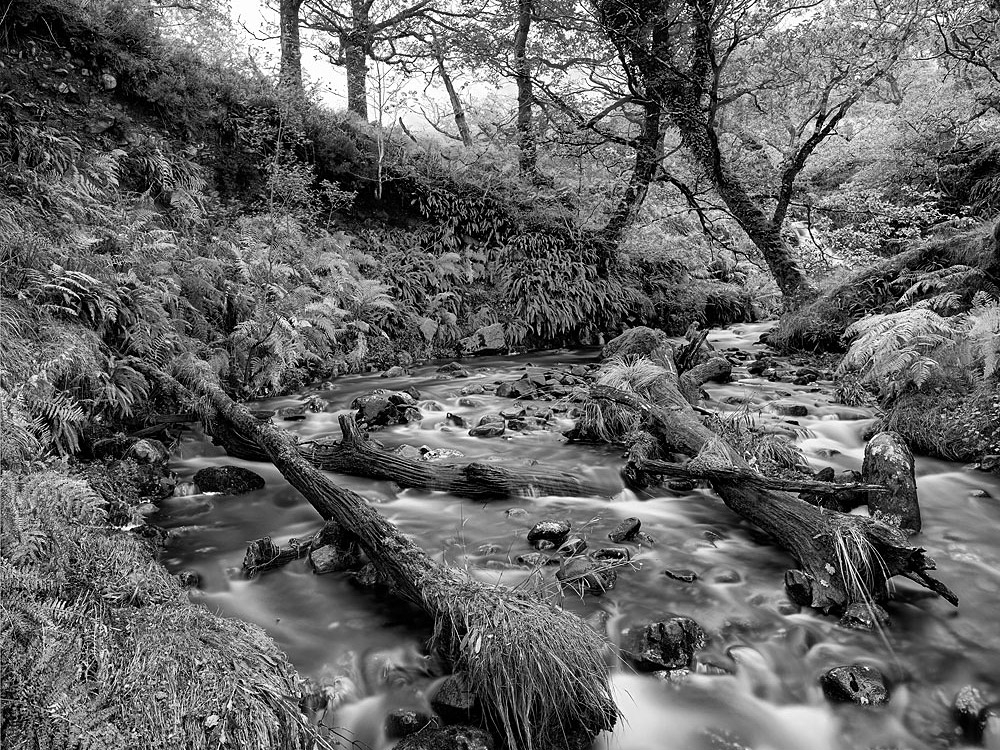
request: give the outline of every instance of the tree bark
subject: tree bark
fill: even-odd
[[[343,435],[341,442],[316,441],[298,446],[300,455],[313,466],[327,471],[379,480],[391,481],[408,488],[444,492],[481,501],[486,501],[509,497],[563,496],[568,497],[598,497],[611,495],[617,488],[600,487],[582,480],[579,476],[543,467],[509,468],[489,463],[476,462],[461,464],[413,460],[383,449],[359,429],[353,416],[343,415],[338,419]],[[268,460],[266,455],[250,437],[215,422],[207,428],[226,448],[231,455],[247,460]]]
[[[352,18],[353,28],[341,35],[340,41],[344,54],[347,88],[348,111],[356,114],[364,120],[368,122],[367,77],[368,67],[367,62],[372,42],[372,27],[368,7],[363,0],[351,0]]]
[[[638,409],[644,415],[645,429],[656,438],[662,453],[678,453],[693,457],[687,468],[710,475],[712,471],[725,470],[711,481],[726,506],[775,538],[796,559],[812,584],[811,605],[824,610],[844,607],[856,601],[883,601],[888,597],[887,580],[899,574],[929,588],[957,606],[957,597],[943,584],[926,574],[935,566],[922,549],[910,547],[901,531],[871,519],[823,510],[798,499],[790,493],[727,477],[726,472],[735,472],[735,477],[754,472],[743,458],[702,423],[681,391],[673,366],[673,349],[663,338],[652,335],[637,337],[628,332],[620,337],[626,343],[609,342],[612,351],[630,350],[633,354],[645,346],[648,359],[670,370],[651,390],[654,399],[647,403],[635,395],[598,388],[592,394]]]
[[[538,177],[537,154],[537,145],[533,114],[534,96],[530,65],[527,56],[527,47],[532,19],[533,9],[531,0],[518,0],[518,22],[513,44],[514,66],[514,75],[517,88],[517,113],[516,126],[520,153],[519,164],[521,174],[534,179]]]
[[[280,0],[279,11],[279,34],[281,55],[280,62],[279,84],[283,89],[297,94],[301,93],[303,88],[301,58],[301,48],[299,28],[299,13],[303,0]]]
[[[641,133],[635,143],[635,155],[632,172],[626,190],[604,228],[603,235],[612,251],[617,249],[627,231],[635,222],[645,200],[659,164],[659,149],[662,108],[657,101],[646,101],[644,108],[643,125]]]
[[[464,146],[469,147],[473,145],[472,135],[466,117],[464,106],[451,77],[446,67],[443,46],[435,33],[432,38],[433,49],[438,70],[449,97],[460,138]]]

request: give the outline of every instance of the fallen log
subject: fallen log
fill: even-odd
[[[602,487],[586,481],[575,475],[541,466],[509,467],[492,463],[479,462],[461,463],[421,461],[405,457],[384,449],[358,426],[353,415],[341,415],[338,420],[343,435],[340,441],[322,439],[298,444],[300,455],[318,469],[347,475],[394,482],[405,488],[444,492],[481,501],[513,497],[563,496],[568,497],[608,497],[620,488]],[[246,460],[268,460],[267,454],[253,441],[239,431],[213,420],[208,429],[230,454]]]
[[[675,476],[712,482],[719,481],[735,482],[765,490],[776,490],[799,494],[808,494],[837,499],[861,495],[866,497],[870,495],[879,496],[889,494],[892,490],[884,485],[873,483],[837,483],[803,479],[788,479],[765,476],[752,469],[746,470],[731,468],[712,468],[692,469],[690,465],[668,462],[652,459],[638,461],[636,468],[647,473],[668,476]],[[604,397],[615,399],[614,394],[609,394]]]
[[[614,726],[619,713],[610,692],[608,669],[601,653],[606,644],[602,638],[579,618],[526,592],[472,580],[465,572],[437,563],[355,492],[339,486],[302,457],[293,436],[259,419],[224,393],[202,362],[180,368],[179,382],[156,370],[156,382],[163,382],[175,392],[185,387],[212,410],[214,419],[255,440],[280,472],[326,520],[334,520],[356,537],[362,549],[378,571],[394,584],[398,594],[418,605],[434,618],[435,628],[432,646],[441,650],[457,669],[465,672],[472,688],[488,711],[490,720],[510,748],[563,747],[568,737],[593,736]]]
[[[819,509],[788,492],[742,481],[742,476],[753,470],[742,457],[702,423],[681,391],[673,361],[673,352],[665,337],[648,330],[635,335],[628,331],[608,346],[617,352],[643,353],[668,372],[647,388],[648,398],[604,387],[592,387],[591,398],[638,410],[643,418],[643,429],[654,436],[663,455],[670,452],[691,456],[690,470],[736,472],[735,477],[712,479],[712,485],[729,508],[769,534],[797,560],[810,587],[809,596],[811,605],[822,610],[839,609],[856,602],[883,602],[888,596],[887,580],[897,575],[908,577],[957,605],[956,595],[926,572],[936,566],[922,549],[909,546],[905,536],[898,530],[872,519]]]

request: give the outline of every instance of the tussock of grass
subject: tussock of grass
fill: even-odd
[[[798,446],[790,440],[780,435],[760,432],[757,428],[753,417],[748,410],[744,408],[729,415],[714,415],[708,418],[707,424],[732,449],[741,455],[753,467],[764,475],[778,477],[811,476],[807,459]]]
[[[223,619],[189,602],[176,580],[153,561],[149,549],[133,535],[104,525],[106,501],[85,482],[57,470],[26,475],[6,474],[0,482],[0,512],[3,520],[0,567],[0,659],[4,665],[2,712],[5,748],[163,748],[301,748],[326,747],[301,715],[298,705],[298,677],[271,640],[254,625]]]
[[[583,413],[577,423],[578,433],[596,441],[614,443],[622,442],[628,434],[637,429],[641,420],[640,413],[629,407],[603,400],[587,400],[583,406]],[[596,384],[610,387],[650,399],[651,390],[661,379],[670,375],[667,370],[642,357],[625,356],[611,358],[603,364],[596,379]]]
[[[456,669],[464,671],[497,731],[509,748],[548,748],[565,746],[584,729],[594,733],[612,727],[619,716],[609,689],[607,666],[601,657],[605,641],[579,618],[525,593],[471,582],[463,585],[445,584],[427,595],[440,615],[436,620],[434,643],[446,650],[450,643]],[[455,645],[455,634],[460,634],[460,641]]]

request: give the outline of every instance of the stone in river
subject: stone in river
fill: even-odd
[[[527,535],[527,542],[535,544],[541,541],[547,541],[556,546],[561,545],[567,538],[571,527],[569,523],[565,521],[549,520],[544,520],[535,524],[529,531]]]
[[[686,583],[691,583],[698,579],[698,575],[695,571],[688,569],[678,569],[674,570],[668,569],[664,571],[664,575],[669,578]]]
[[[201,491],[207,493],[219,493],[229,495],[238,495],[258,490],[264,487],[265,481],[260,475],[248,469],[237,466],[220,466],[216,467],[208,467],[197,472],[193,478],[194,482]]]
[[[820,681],[824,694],[832,702],[848,702],[865,706],[885,705],[889,700],[889,693],[885,678],[877,669],[866,665],[855,664],[836,667],[823,674]]]
[[[647,672],[691,667],[696,652],[705,646],[707,639],[705,632],[693,619],[686,617],[672,617],[665,620],[649,624],[642,628],[634,631],[630,630],[624,634],[625,642],[622,652],[624,657],[630,661],[637,670]]]
[[[641,521],[637,518],[633,517],[629,517],[620,522],[608,535],[609,539],[616,543],[620,543],[634,539],[639,532],[641,527]]]

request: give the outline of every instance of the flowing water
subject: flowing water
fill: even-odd
[[[480,439],[445,424],[446,411],[472,418],[513,404],[488,393],[458,403],[463,386],[520,378],[528,364],[554,368],[596,361],[597,350],[471,360],[471,378],[437,381],[434,366],[417,368],[412,376],[387,381],[371,375],[341,377],[332,391],[320,391],[331,409],[287,426],[306,438],[337,433],[337,418],[356,396],[380,387],[421,390],[423,422],[379,431],[383,443],[458,449],[470,460],[538,461],[577,474],[608,488],[607,498],[530,498],[480,503],[443,494],[402,490],[386,482],[339,476],[336,480],[360,493],[437,559],[468,569],[476,578],[512,585],[537,585],[538,575],[513,564],[518,555],[531,551],[524,535],[537,520],[566,518],[598,548],[619,520],[635,515],[657,544],[633,548],[635,569],[621,570],[617,586],[601,597],[564,596],[563,603],[617,641],[623,629],[677,614],[692,616],[711,636],[698,658],[699,664],[723,667],[729,674],[693,674],[680,688],[615,663],[614,688],[624,719],[614,733],[601,736],[596,746],[610,750],[663,750],[713,747],[705,733],[726,732],[754,750],[832,750],[842,748],[931,748],[961,745],[948,710],[956,689],[971,682],[990,694],[1000,691],[1000,478],[942,461],[918,457],[917,472],[924,527],[916,541],[938,562],[940,578],[960,595],[959,610],[935,598],[889,605],[891,623],[884,635],[842,629],[835,620],[788,603],[782,586],[783,572],[794,564],[706,489],[641,497],[622,489],[618,474],[624,460],[614,448],[567,443],[558,432],[507,433],[504,438]],[[173,467],[184,480],[203,467],[226,463],[247,466],[267,478],[265,489],[239,497],[197,495],[168,499],[156,521],[173,530],[167,566],[197,570],[202,582],[193,596],[215,611],[261,625],[302,672],[329,686],[332,710],[324,719],[346,746],[387,748],[382,718],[395,707],[420,708],[438,676],[423,650],[430,624],[419,615],[356,585],[347,574],[313,575],[303,559],[249,581],[238,573],[247,542],[269,534],[278,544],[313,533],[320,525],[315,512],[270,464],[234,461],[200,435],[184,440]],[[785,425],[815,468],[860,469],[871,411],[834,404],[830,383],[802,387],[751,377],[737,367],[732,384],[707,386],[710,407],[731,412],[744,400],[757,424]],[[878,667],[891,681],[891,702],[880,710],[832,705],[825,700],[816,679],[830,667],[859,662]],[[712,332],[710,343],[752,351],[765,323]],[[768,405],[775,400],[806,405],[808,417],[778,417]],[[695,571],[698,579],[688,584],[665,576],[664,569]],[[554,597],[559,595],[550,567],[542,584]],[[291,396],[263,404],[270,408],[300,403]]]

